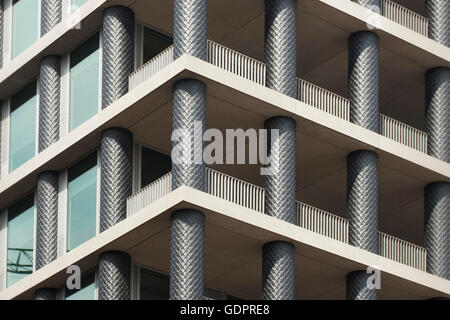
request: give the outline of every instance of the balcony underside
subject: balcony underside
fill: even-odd
[[[170,148],[173,84],[178,79],[187,77],[200,79],[208,85],[207,110],[207,127],[223,130],[227,128],[262,128],[264,120],[275,115],[289,115],[297,120],[297,200],[345,217],[346,159],[348,152],[360,149],[376,150],[380,157],[379,189],[380,193],[380,231],[387,233],[419,245],[423,243],[423,189],[426,184],[435,181],[450,181],[450,165],[355,125],[220,69],[200,60],[188,56],[184,56],[104,110],[49,148],[0,181],[0,207],[6,207],[23,196],[34,188],[38,173],[47,170],[63,170],[99,145],[101,131],[106,127],[119,126],[128,128],[133,132],[135,140],[155,149],[169,154]],[[259,165],[217,165],[213,168],[258,185],[262,185],[262,178],[259,173]]]
[[[275,240],[284,240],[292,242],[296,247],[296,299],[345,299],[345,275],[353,270],[365,269],[367,265],[376,266],[381,270],[381,289],[379,293],[379,299],[426,299],[438,296],[450,296],[450,282],[329,238],[308,231],[299,227],[233,204],[202,192],[185,187],[181,187],[113,227],[85,243],[11,287],[0,293],[0,299],[31,299],[35,290],[40,287],[61,287],[65,282],[65,269],[72,264],[77,264],[86,272],[97,264],[99,253],[106,250],[120,250],[128,252],[132,257],[133,262],[167,274],[169,273],[170,221],[170,213],[178,209],[187,208],[196,208],[204,212],[206,219],[205,260],[205,285],[211,288],[219,289],[236,296],[248,299],[261,299],[261,247],[265,242]]]

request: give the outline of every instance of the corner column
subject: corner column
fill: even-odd
[[[36,194],[36,271],[53,261],[57,258],[58,202],[58,187],[59,173],[55,171],[47,171],[39,174],[38,178]],[[60,132],[60,79],[61,75],[60,68],[61,60],[59,56],[46,56],[41,61],[40,67],[39,90],[40,94],[39,105],[38,150],[40,153],[59,140]],[[62,0],[50,0],[41,2],[41,37],[62,21]],[[56,290],[53,288],[41,288],[36,291],[35,296],[36,300],[56,300]]]
[[[3,66],[3,45],[4,31],[3,27],[4,23],[4,0],[0,0],[0,70]]]
[[[296,160],[296,122],[291,118],[283,116],[268,118],[263,125],[268,131],[268,154],[270,158],[270,174],[264,176],[265,200],[265,210],[266,214],[291,223],[295,223]],[[296,97],[296,56],[297,0],[265,0],[265,62],[267,67],[266,76],[266,83],[267,87],[294,98]],[[264,300],[293,300],[295,293],[295,248],[291,243],[283,241],[273,241],[265,244],[262,249],[262,295]],[[273,130],[278,131],[278,135],[273,136]]]
[[[105,231],[127,217],[126,201],[132,190],[132,164],[133,134],[125,128],[106,128],[102,133],[101,147],[100,218],[100,232]],[[134,29],[135,17],[134,13],[130,8],[122,6],[113,6],[106,9],[103,14],[103,35],[102,108],[105,108],[128,92],[128,77],[134,68]],[[98,300],[130,300],[131,266],[131,258],[127,253],[118,251],[108,251],[100,254],[99,258],[98,281]]]
[[[449,18],[450,14],[450,2],[446,0],[426,0],[426,16],[428,19],[428,36],[432,39],[444,45],[445,46],[450,47],[450,22]]]
[[[374,253],[378,254],[378,155],[372,150],[356,150],[348,155],[347,160],[347,214],[349,221],[349,244]],[[360,31],[352,34],[349,39],[348,86],[350,105],[350,121],[371,131],[379,133],[379,39],[375,32],[368,31]],[[377,290],[368,288],[367,281],[370,275],[364,270],[357,270],[347,275],[346,282],[348,300],[377,300]],[[365,1],[361,0],[356,2],[375,11],[381,7],[378,0]]]
[[[205,191],[205,165],[203,161],[203,134],[206,122],[206,85],[200,81],[193,79],[183,79],[174,84],[173,119],[173,138],[176,134],[180,138],[174,148],[181,148],[183,154],[178,154],[172,157],[172,185],[174,190],[182,185]],[[204,214],[196,210],[186,209],[172,213],[171,228],[170,278],[170,300],[203,300],[204,286]],[[186,54],[205,60],[207,52],[207,0],[174,0],[174,59]],[[194,126],[201,126],[199,136],[195,136]]]

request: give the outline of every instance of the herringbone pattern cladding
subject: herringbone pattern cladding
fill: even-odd
[[[434,68],[426,73],[426,119],[425,123],[428,136],[428,153],[433,156],[443,161],[450,162],[450,68],[440,67],[438,68]]]
[[[204,280],[203,276],[204,272],[204,217],[202,213],[195,210],[179,210],[172,214],[171,235],[170,275],[170,300],[203,300],[203,292]]]
[[[35,299],[38,300],[56,300],[56,290],[52,288],[41,288],[43,289],[38,289],[35,294]]]
[[[265,0],[265,61],[267,70],[266,77],[266,83],[268,87],[292,97],[296,97],[296,35],[297,25],[296,21],[297,5],[297,0]]]
[[[36,228],[36,269],[39,269],[57,258],[58,217],[58,172],[49,171],[40,174],[38,179],[36,197],[36,209],[37,213]]]
[[[429,21],[429,37],[442,44],[450,48],[450,1],[446,0],[426,0],[426,15]]]
[[[41,2],[41,36],[45,35],[48,32],[52,29],[59,23],[61,22],[62,18],[62,0],[45,0]]]
[[[207,48],[207,0],[174,0],[174,60],[186,53],[190,55],[201,59],[206,60]]]
[[[114,6],[104,10],[103,25],[103,63],[102,102],[102,107],[105,108],[128,92],[128,78],[130,74],[134,69],[134,20],[135,16],[133,11],[129,8],[120,6]]]
[[[268,135],[268,148],[270,159],[271,174],[264,176],[265,200],[265,213],[291,223],[295,223],[295,201],[296,179],[296,124],[293,119],[285,117],[274,117],[265,121],[265,129],[269,131],[274,129],[279,131],[278,139],[272,141],[272,135]]]
[[[359,4],[360,5],[371,9],[380,8],[380,0],[351,0],[354,2]]]
[[[0,68],[4,67],[3,66],[3,34],[4,16],[4,5],[3,0],[0,0],[0,40]]]
[[[40,152],[59,140],[60,130],[60,57],[56,56],[48,56],[41,60],[40,72],[39,91],[40,89],[39,106],[39,152]]]
[[[349,59],[348,63],[349,71],[348,85],[350,105],[350,121],[372,131],[379,132],[379,66],[378,37],[375,33],[366,31],[360,31],[351,35],[349,39]]]
[[[367,285],[367,280],[371,275],[365,271],[355,271],[347,275],[346,282],[346,300],[377,300],[377,289],[369,289]]]
[[[133,140],[132,133],[125,129],[121,128],[111,128],[105,130],[102,135],[101,150],[101,168],[100,219],[100,231],[106,230],[117,223],[126,218],[126,202],[127,198],[132,192],[132,154]]]
[[[177,154],[177,160],[173,159],[172,172],[172,180],[173,190],[182,185],[188,186],[200,190],[205,190],[205,166],[203,162],[203,141],[202,137],[206,122],[206,88],[204,84],[197,80],[185,79],[177,82],[174,87],[173,114],[173,131],[179,134],[179,139],[175,147],[183,152]],[[197,122],[203,129],[194,137],[194,127]],[[198,156],[198,163],[195,163],[195,152]]]
[[[378,254],[378,157],[376,153],[372,151],[361,150],[353,152],[348,156],[347,163],[347,213],[349,221],[349,244],[369,251]]]
[[[263,247],[262,283],[263,293],[263,299],[268,300],[294,300],[295,273],[294,246],[288,242],[278,241],[266,243]]]
[[[429,184],[425,189],[425,227],[424,240],[427,251],[427,271],[440,277],[450,280],[450,183],[440,182]]]
[[[98,296],[99,300],[130,300],[131,269],[131,258],[126,252],[112,251],[101,253],[99,258],[98,281]]]

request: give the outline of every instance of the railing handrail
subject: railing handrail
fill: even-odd
[[[130,77],[135,75],[147,67],[152,62],[156,60],[162,56],[173,50],[173,45],[171,45],[165,49],[158,54],[154,57],[145,63],[140,66],[130,74]]]
[[[428,19],[414,11],[402,6],[399,4],[389,0],[382,0],[381,5],[382,15],[387,18],[403,26],[427,37],[428,37]]]

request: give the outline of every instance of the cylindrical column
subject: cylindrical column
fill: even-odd
[[[134,69],[134,44],[135,14],[131,8],[120,6],[113,6],[105,9],[103,17],[103,33],[102,42],[103,54],[102,75],[103,79],[102,84],[102,108],[105,108],[128,92],[128,78]]]
[[[178,141],[173,145],[172,156],[172,186],[174,190],[182,185],[205,191],[205,165],[203,161],[203,134],[206,122],[206,87],[201,81],[190,79],[184,79],[177,82],[174,86],[173,115],[173,129],[172,138]],[[204,216],[200,211],[187,209],[178,211],[172,214],[171,229],[170,284],[170,299],[174,300],[187,299],[203,300],[204,272]],[[186,54],[205,60],[207,52],[207,0],[174,0],[174,59]]]
[[[450,183],[444,182],[436,182],[426,186],[425,191],[425,222],[424,243],[427,250],[427,271],[437,276],[450,280]]]
[[[3,0],[0,0],[0,70],[3,66],[3,36],[4,30],[3,32],[4,16],[4,5]]]
[[[48,56],[42,59],[40,67],[40,71],[39,90],[40,94],[39,101],[39,139],[38,146],[39,152],[41,152],[51,145],[59,140],[60,132],[60,65],[61,61],[59,56]]]
[[[290,243],[282,241],[274,241],[265,244],[263,247],[262,270],[262,294],[264,300],[293,300],[295,291],[295,247]]]
[[[381,13],[381,7],[380,0],[351,0],[354,2],[369,9],[378,13]]]
[[[57,24],[61,22],[62,18],[62,0],[46,0],[41,2],[41,36],[45,35],[49,31],[53,29]]]
[[[178,211],[172,214],[171,235],[170,275],[170,300],[203,300],[204,282],[204,216],[201,212],[194,210],[187,209]]]
[[[372,131],[379,132],[379,41],[378,37],[374,32],[366,31],[359,31],[351,35],[349,39],[348,83],[350,106],[350,121]]]
[[[428,71],[425,76],[426,98],[426,115],[425,124],[428,137],[428,154],[443,161],[450,162],[450,77],[450,68],[442,67],[437,67]]]
[[[371,274],[369,274],[365,271],[356,271],[348,274],[346,278],[346,300],[377,300],[377,289],[370,289],[368,285],[368,281]]]
[[[98,281],[98,300],[130,300],[131,258],[127,253],[119,251],[109,251],[101,253],[99,258]]]
[[[131,132],[123,128],[110,128],[103,131],[101,145],[100,226],[101,233],[126,218],[126,201],[132,190],[132,159],[133,137]],[[134,25],[135,17],[134,13],[130,8],[121,6],[113,6],[106,9],[103,14],[103,38],[102,43],[103,49],[102,80],[102,108],[105,108],[128,92],[128,77],[134,68]],[[102,253],[99,258],[99,300],[130,300],[130,286],[131,258],[127,253],[115,251]]]
[[[450,1],[446,0],[426,0],[426,15],[428,19],[428,33],[430,38],[450,48]]]
[[[266,65],[266,86],[291,97],[296,97],[296,37],[297,25],[296,21],[297,17],[297,0],[265,0],[265,44],[264,57]]]
[[[35,295],[35,300],[56,300],[56,290],[52,288],[44,288],[36,290]]]
[[[184,54],[188,54],[203,60],[206,60],[207,50],[207,0],[175,0],[174,3],[174,60]]]

